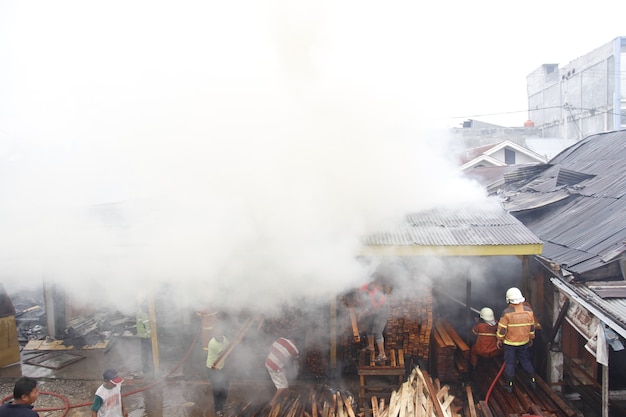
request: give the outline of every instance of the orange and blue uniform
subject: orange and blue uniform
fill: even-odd
[[[471,365],[475,367],[478,362],[478,357],[488,358],[492,358],[500,355],[503,352],[497,348],[497,335],[496,335],[498,327],[496,322],[493,324],[483,321],[475,324],[471,331],[476,336],[476,340],[471,349],[470,354],[470,359]]]
[[[529,305],[521,304],[511,304],[504,310],[498,323],[497,339],[503,344],[504,348],[505,373],[508,382],[512,383],[515,373],[516,360],[519,360],[522,368],[534,379],[534,369],[530,359],[528,349],[532,342],[535,336],[535,321],[534,314]]]

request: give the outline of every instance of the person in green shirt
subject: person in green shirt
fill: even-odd
[[[220,356],[229,345],[229,341],[224,334],[224,328],[220,325],[214,326],[212,338],[208,341],[208,352],[206,365],[207,369],[208,378],[211,383],[214,403],[215,413],[217,417],[223,416],[223,408],[227,398],[229,389],[230,379],[228,372],[224,368],[224,360],[218,360]]]

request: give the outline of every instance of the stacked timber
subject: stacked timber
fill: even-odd
[[[537,387],[533,390],[528,383],[528,377],[518,365],[515,378],[513,394],[506,392],[503,387],[502,378],[496,380],[503,361],[499,358],[486,360],[480,361],[474,374],[473,381],[475,392],[484,397],[484,401],[480,401],[475,405],[476,416],[480,417],[526,415],[530,414],[535,416],[548,417],[582,417],[582,414],[551,389],[551,387],[538,376],[536,376]]]
[[[415,359],[427,360],[429,355],[430,338],[433,324],[433,304],[432,289],[422,289],[419,294],[409,295],[391,293],[387,299],[390,306],[390,311],[385,333],[386,347],[391,350],[402,348],[405,354]]]
[[[309,375],[316,379],[320,379],[326,377],[329,366],[328,354],[321,344],[315,342],[307,344],[304,355],[306,370]]]
[[[441,387],[438,380],[433,381],[427,374],[416,367],[412,372],[407,381],[402,384],[398,390],[393,392],[388,404],[386,407],[384,401],[378,402],[375,396],[371,398],[372,406],[371,413],[372,417],[395,417],[399,416],[408,417],[460,417],[457,411],[457,407],[455,403],[455,397],[449,393],[450,387],[446,385]]]
[[[303,360],[300,364],[304,366],[299,369],[307,374],[306,375],[315,379],[321,379],[326,377],[329,366],[328,337],[327,328],[319,321],[323,316],[322,312],[317,312],[309,310],[306,311],[295,307],[283,307],[278,315],[271,317],[265,317],[261,326],[260,326],[265,334],[269,334],[276,338],[279,337],[291,336],[298,345],[300,355]]]
[[[433,325],[433,297],[431,288],[422,288],[414,294],[398,294],[393,292],[387,296],[387,302],[390,308],[384,335],[386,351],[403,350],[407,364],[417,364],[419,360],[427,361],[429,357],[430,344]],[[343,363],[343,372],[350,374],[355,373],[360,350],[366,347],[367,343],[365,335],[361,333],[360,341],[356,343],[350,318],[349,309],[343,301],[337,305],[344,307],[340,314],[345,319],[341,321],[345,324],[340,341]]]
[[[352,395],[348,392],[325,389],[321,391],[311,390],[307,392],[290,389],[282,393],[272,403],[260,403],[252,401],[230,405],[224,412],[224,417],[340,417],[355,417],[363,414],[359,411]]]
[[[388,403],[383,399],[379,400],[374,395],[371,399],[371,410],[360,410],[354,398],[349,392],[330,389],[326,386],[296,389],[292,388],[282,393],[272,402],[268,403],[251,400],[242,403],[230,404],[224,413],[225,417],[360,417],[367,415],[373,417],[459,417],[458,410],[462,408],[458,406],[457,400],[449,393],[450,386],[441,386],[438,380],[433,381],[426,372],[416,367],[411,373],[407,381],[399,385],[393,392]]]
[[[470,348],[463,340],[449,322],[443,319],[438,319],[435,324],[433,335],[433,359],[434,369],[438,378],[443,381],[452,382],[457,382],[461,379],[465,379],[468,375],[470,360]]]

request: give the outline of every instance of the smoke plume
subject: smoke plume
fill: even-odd
[[[407,212],[483,199],[482,190],[456,176],[445,133],[424,128],[423,115],[428,109],[419,93],[426,83],[414,46],[417,33],[398,15],[398,4],[382,12],[376,26],[363,19],[365,11],[330,2],[245,1],[229,2],[54,2],[34,1],[8,4],[0,19],[0,88],[3,92],[0,102],[0,222],[3,232],[0,259],[1,280],[12,289],[55,282],[86,304],[107,302],[122,309],[136,302],[136,294],[167,282],[192,306],[254,306],[263,310],[299,296],[327,301],[330,295],[368,280],[372,267],[356,259],[363,234],[394,228]]]

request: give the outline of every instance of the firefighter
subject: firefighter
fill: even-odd
[[[472,329],[472,333],[477,337],[471,349],[470,355],[470,359],[472,370],[475,370],[478,362],[478,358],[480,357],[489,359],[498,356],[502,354],[502,350],[498,348],[496,335],[498,327],[498,323],[495,319],[493,310],[489,307],[485,307],[480,310],[480,318],[482,321],[477,322]]]
[[[530,377],[530,385],[533,390],[536,389],[535,371],[529,357],[529,348],[532,344],[535,336],[535,318],[532,310],[528,305],[524,304],[525,299],[518,288],[512,287],[507,290],[506,295],[506,301],[509,305],[503,311],[498,323],[497,340],[497,345],[499,349],[504,347],[505,376],[505,388],[507,392],[513,393],[513,381],[515,373],[516,361],[519,360],[522,367]]]

